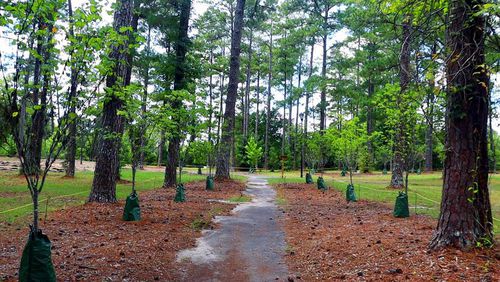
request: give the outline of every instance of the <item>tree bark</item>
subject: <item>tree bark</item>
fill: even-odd
[[[400,189],[404,187],[403,173],[405,169],[405,159],[404,161],[407,137],[405,117],[406,113],[406,107],[402,98],[403,95],[409,86],[411,77],[410,68],[411,27],[411,18],[408,14],[402,24],[402,43],[399,61],[400,91],[396,99],[396,107],[401,111],[396,130],[394,142],[394,150],[392,172],[390,186],[393,188]]]
[[[189,21],[191,6],[191,0],[180,0],[179,29],[178,40],[175,46],[176,56],[176,64],[174,74],[174,91],[185,89],[187,84],[186,77],[186,69],[185,64],[189,41],[188,35]],[[163,187],[173,187],[177,182],[177,177],[176,168],[179,161],[179,154],[181,137],[178,132],[171,132],[172,136],[169,140],[168,152],[168,156],[165,171],[165,175]],[[178,98],[174,97],[174,101],[172,101],[171,105],[173,109],[180,109],[183,105],[182,100]],[[172,119],[178,126],[182,126],[180,118],[178,115],[174,115]]]
[[[446,64],[447,90],[446,137],[446,155],[443,175],[444,179],[440,215],[436,231],[430,243],[430,249],[438,249],[449,246],[464,249],[473,248],[479,244],[488,245],[494,243],[492,215],[488,187],[487,125],[488,113],[488,72],[485,66],[484,47],[484,38],[485,20],[479,12],[484,2],[475,0],[454,0],[450,2],[450,24],[447,31],[447,50],[451,51]]]
[[[226,107],[224,115],[224,121],[222,127],[222,132],[221,143],[218,149],[216,171],[216,178],[221,179],[230,179],[230,150],[228,150],[232,145],[234,136],[235,108],[238,86],[240,70],[240,62],[241,42],[243,23],[245,0],[237,0],[235,15],[234,27],[232,35],[229,77],[229,79],[226,102]]]
[[[77,120],[76,115],[76,98],[78,83],[78,69],[76,66],[76,59],[72,55],[71,62],[70,87],[69,91],[68,100],[70,104],[69,109],[69,114],[74,116],[71,119],[69,127],[67,150],[66,151],[66,176],[70,177],[74,177],[75,173],[76,149]],[[75,39],[73,24],[73,18],[72,1],[68,0],[68,15],[70,20],[69,29],[69,33],[71,38]],[[73,54],[74,51],[70,52]]]
[[[98,140],[96,160],[92,189],[88,201],[91,202],[116,202],[116,180],[118,176],[117,171],[119,167],[118,158],[118,153],[121,146],[121,139],[124,128],[124,120],[117,112],[123,108],[124,102],[117,93],[130,84],[130,76],[132,67],[131,63],[131,52],[129,44],[131,38],[130,31],[123,32],[119,29],[132,26],[134,1],[132,0],[117,0],[118,7],[115,13],[113,27],[116,32],[120,34],[126,34],[128,38],[124,43],[114,47],[109,55],[114,64],[113,69],[106,79],[106,85],[108,93],[103,106],[101,121],[102,131]]]

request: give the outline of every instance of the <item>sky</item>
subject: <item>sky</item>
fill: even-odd
[[[9,43],[13,41],[1,26],[0,28],[0,51],[3,57],[14,52],[15,48]],[[209,5],[200,0],[193,0],[191,20],[195,19],[205,12]],[[329,36],[329,47],[334,43],[345,40],[349,34],[345,30],[341,30]],[[102,14],[103,24],[111,23],[112,19],[112,14],[107,12],[111,11],[111,3],[114,1],[102,1],[105,8]],[[497,74],[491,78],[495,86],[493,90],[493,96],[494,100],[500,100],[500,75]],[[273,94],[276,100],[283,100],[283,93],[277,89],[273,89]],[[500,118],[495,118],[493,121],[493,127],[495,131],[500,132]],[[321,65],[321,52],[315,52],[314,61],[316,66]],[[73,0],[74,8],[79,7],[89,0]],[[311,105],[315,105],[320,101],[316,94],[315,97],[312,97]],[[321,50],[322,46],[322,42],[318,42],[315,47],[316,50]],[[295,106],[292,112],[292,116],[295,117]],[[6,59],[3,59],[3,63],[5,64]],[[297,84],[296,77],[294,83]],[[243,66],[241,71],[244,71]]]

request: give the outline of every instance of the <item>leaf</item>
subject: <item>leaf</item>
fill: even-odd
[[[20,112],[15,111],[17,112],[13,112],[12,115],[12,117],[17,117],[19,113]]]

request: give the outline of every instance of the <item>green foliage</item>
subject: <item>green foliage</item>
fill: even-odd
[[[262,156],[262,147],[259,146],[253,137],[250,137],[246,146],[245,145],[246,156],[250,164],[256,165],[255,166],[256,170],[258,166],[258,162]]]
[[[190,144],[187,150],[187,161],[189,161],[194,165],[205,165],[207,162],[208,156],[213,155],[213,149],[211,145],[208,141],[207,141],[198,140],[191,143]]]
[[[341,131],[331,128],[327,132],[327,137],[330,141],[333,148],[334,148],[338,158],[343,162],[346,168],[352,173],[352,171],[357,169],[358,165],[364,156],[367,154],[366,149],[366,143],[368,139],[364,125],[362,125],[357,117],[345,122]]]

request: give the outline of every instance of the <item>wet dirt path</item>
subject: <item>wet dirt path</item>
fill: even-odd
[[[177,257],[178,261],[184,264],[182,277],[184,281],[274,281],[287,279],[288,272],[283,257],[285,253],[285,235],[278,222],[278,217],[281,216],[275,203],[276,192],[267,184],[267,179],[261,176],[250,175],[245,193],[253,198],[252,202],[239,204],[233,210],[234,215],[216,217],[215,221],[220,224],[219,229],[203,231],[203,236],[197,240],[196,248],[180,251]]]

